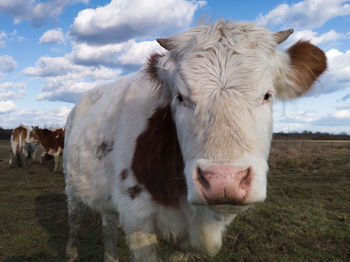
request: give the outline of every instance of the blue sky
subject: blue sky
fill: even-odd
[[[12,128],[22,123],[50,127],[63,126],[69,112],[83,92],[101,84],[117,80],[121,75],[139,70],[150,52],[162,50],[154,40],[159,37],[166,37],[180,32],[195,25],[201,16],[214,20],[221,18],[237,21],[251,21],[275,31],[294,27],[295,32],[280,48],[285,49],[301,38],[310,40],[326,52],[329,66],[328,70],[315,85],[312,91],[301,99],[283,103],[276,101],[274,107],[274,131],[301,131],[306,130],[338,133],[343,132],[350,133],[350,26],[350,1],[331,0],[278,1],[238,0],[234,1],[132,0],[93,1],[89,0],[0,0],[0,127]]]

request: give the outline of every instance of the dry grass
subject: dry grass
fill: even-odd
[[[275,142],[272,147],[270,161],[270,170],[268,178],[268,197],[266,202],[239,215],[228,229],[221,252],[214,258],[200,261],[350,261],[350,143],[341,143]],[[63,175],[50,172],[51,163],[42,166],[35,162],[29,170],[15,168],[11,169],[8,164],[9,154],[9,143],[0,139],[0,261],[11,262],[34,261],[64,261],[64,249],[68,237],[67,214],[64,190]],[[90,213],[85,217],[81,232],[81,261],[103,261],[103,247],[101,237],[100,219],[96,214]],[[118,245],[121,262],[129,261],[129,253],[122,232]],[[162,245],[162,254],[168,253],[170,246]]]

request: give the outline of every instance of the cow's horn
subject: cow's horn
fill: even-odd
[[[155,40],[161,45],[161,46],[167,50],[171,50],[173,47],[172,43],[171,45],[171,40],[167,38],[159,38]]]
[[[294,31],[294,29],[290,29],[281,31],[275,33],[274,35],[278,44],[279,44],[285,41]]]

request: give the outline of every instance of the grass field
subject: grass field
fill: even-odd
[[[288,142],[278,141],[273,143],[270,160],[270,171],[268,177],[268,197],[265,203],[258,205],[239,215],[228,229],[221,252],[216,257],[205,261],[350,261],[350,142]],[[65,245],[68,237],[67,212],[64,191],[63,174],[51,172],[52,162],[42,165],[34,161],[30,169],[9,168],[9,141],[0,140],[0,261],[8,262],[39,261],[45,262],[64,261]],[[103,250],[100,221],[96,214],[89,212],[85,217],[81,230],[81,261],[103,261]],[[119,237],[118,248],[121,262],[129,260],[129,254],[124,237]],[[171,248],[162,243],[162,255]]]

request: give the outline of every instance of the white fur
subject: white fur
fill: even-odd
[[[151,80],[143,71],[120,79],[117,83],[94,89],[86,93],[69,115],[66,128],[64,159],[64,168],[70,216],[76,215],[80,201],[104,215],[109,212],[119,213],[119,221],[128,239],[134,261],[158,261],[156,250],[158,236],[174,242],[182,250],[214,256],[220,250],[225,226],[231,222],[240,207],[236,207],[234,214],[218,213],[215,207],[193,205],[199,198],[199,191],[193,184],[192,174],[195,167],[199,162],[249,166],[254,170],[254,178],[246,204],[264,200],[266,195],[266,174],[268,169],[267,160],[269,154],[272,131],[272,103],[262,103],[266,92],[276,92],[275,87],[282,88],[280,83],[286,83],[290,89],[294,85],[287,79],[282,79],[291,73],[288,54],[276,49],[277,44],[273,33],[249,23],[231,23],[220,21],[211,26],[201,26],[170,38],[172,48],[158,63],[158,76],[161,83]],[[134,200],[127,193],[128,188],[138,183],[130,170],[137,137],[146,129],[147,122],[156,108],[167,103],[172,105],[179,140],[185,164],[185,174],[188,193],[181,201],[179,209],[164,206],[153,201],[149,192],[141,185],[142,191]],[[68,260],[76,256],[74,223],[72,221],[70,242],[67,248]],[[101,159],[97,157],[97,148],[102,143],[113,143],[113,150]],[[106,248],[105,260],[116,261],[116,255],[113,250]],[[129,169],[129,177],[122,182],[119,175],[124,169]],[[176,98],[179,93],[186,99],[180,103]]]

